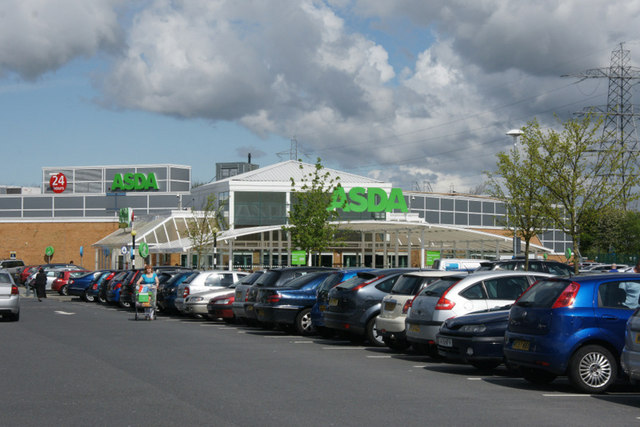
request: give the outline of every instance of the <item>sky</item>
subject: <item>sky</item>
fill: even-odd
[[[313,164],[319,157],[324,166],[385,181],[407,190],[476,192],[486,180],[484,172],[495,169],[497,152],[509,150],[514,140],[505,133],[536,119],[545,127],[555,127],[586,107],[607,105],[607,79],[582,80],[577,76],[589,69],[610,66],[611,52],[622,44],[630,53],[632,67],[640,64],[640,2],[632,0],[480,0],[268,0],[3,0],[0,4],[0,139],[3,150],[0,185],[39,186],[42,167],[171,163],[192,166],[192,182],[205,183],[214,179],[216,162],[246,161],[250,152],[254,163],[264,166],[290,159],[292,145],[297,146],[297,158]]]

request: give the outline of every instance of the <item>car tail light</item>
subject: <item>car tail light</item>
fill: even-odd
[[[114,289],[120,289],[122,287],[122,283],[117,283],[114,287]]]
[[[272,294],[274,295],[269,295],[267,298],[267,303],[276,303],[280,301],[281,297],[279,294]]]
[[[67,283],[72,284],[75,282],[72,278],[70,281],[69,279],[69,282]]]
[[[92,287],[93,290],[97,290],[98,288],[98,283],[94,283]]]
[[[577,282],[571,282],[563,291],[557,299],[551,308],[559,308],[568,307],[572,305],[579,290],[580,286]]]
[[[362,283],[351,289],[351,291],[353,291],[355,292],[364,287],[383,277],[384,276],[378,276],[368,281],[366,281]]]
[[[16,285],[12,285],[11,290],[11,295],[19,295],[19,290],[17,286]]]
[[[190,291],[189,287],[185,287],[183,293],[183,298],[186,298],[188,295],[189,297]]]
[[[450,289],[454,286],[457,282],[456,282],[447,289],[441,296],[437,302],[435,308],[435,310],[452,310],[455,305],[455,303],[445,298]]]
[[[414,298],[407,300],[404,305],[402,311],[403,314],[407,314],[409,309],[410,307],[411,309],[412,304],[416,297],[414,295]]]

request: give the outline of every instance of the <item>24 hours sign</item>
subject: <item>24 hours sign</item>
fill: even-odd
[[[60,193],[64,192],[67,187],[67,180],[66,176],[62,173],[57,173],[59,174],[52,175],[49,182],[51,190],[55,193]]]

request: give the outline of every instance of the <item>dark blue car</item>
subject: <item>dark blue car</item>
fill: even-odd
[[[503,350],[504,336],[508,323],[510,305],[473,313],[448,319],[444,322],[436,336],[436,342],[439,355],[447,359],[470,364],[479,369],[492,369],[503,363],[504,357]]]
[[[524,378],[533,383],[549,382],[561,375],[567,375],[572,385],[584,393],[600,393],[605,391],[617,380],[621,353],[624,346],[626,324],[637,305],[640,292],[640,274],[615,273],[598,275],[543,279],[524,292],[511,308],[505,340],[504,351],[507,361],[512,367],[519,368]]]
[[[159,278],[159,284],[157,294],[157,306],[158,310],[166,314],[169,313],[178,313],[175,304],[175,300],[177,297],[177,290],[179,285],[188,278],[199,273],[198,271],[188,270],[184,270],[182,271],[176,271]]]
[[[331,273],[328,271],[310,273],[274,287],[263,287],[259,288],[254,307],[257,320],[265,324],[273,324],[301,335],[308,335],[314,332],[310,316],[311,307],[316,303],[316,289],[327,277]]]
[[[68,295],[75,296],[79,297],[85,301],[89,301],[88,296],[90,290],[92,286],[100,276],[108,270],[99,270],[97,271],[91,272],[79,277],[70,278],[67,287]]]
[[[351,268],[333,272],[316,288],[316,301],[311,309],[310,314],[312,325],[316,332],[323,336],[332,336],[335,330],[325,327],[323,314],[328,304],[328,294],[329,290],[346,280],[350,279],[360,272],[373,270],[371,268]]]
[[[95,280],[93,282],[89,288],[86,293],[86,300],[89,302],[101,302],[99,296],[102,289],[103,295],[106,290],[106,283],[114,277],[117,271],[113,270],[108,270],[103,273]],[[106,296],[105,296],[102,302],[106,302]]]

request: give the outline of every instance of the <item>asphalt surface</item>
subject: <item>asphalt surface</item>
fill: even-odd
[[[500,368],[487,374],[465,365],[446,364],[422,355],[395,353],[389,350],[355,345],[347,340],[292,336],[278,331],[161,315],[154,321],[135,321],[133,312],[81,301],[75,298],[50,295],[44,302],[22,297],[20,322],[0,322],[0,361],[0,426],[39,426],[48,425],[83,426],[148,426],[201,425],[228,426],[346,426],[437,425],[494,426],[499,425],[574,426],[629,425],[640,424],[640,389],[622,383],[605,395],[578,395],[562,377],[547,387],[536,387]]]

